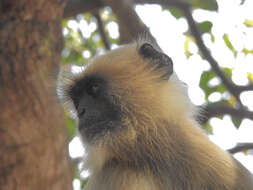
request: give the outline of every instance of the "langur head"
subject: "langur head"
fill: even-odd
[[[122,140],[126,135],[128,139],[137,137],[139,133],[151,130],[156,130],[157,125],[157,121],[166,120],[169,116],[177,115],[177,111],[183,103],[179,100],[180,90],[175,83],[178,81],[173,71],[173,64],[171,58],[165,54],[155,45],[147,41],[141,41],[123,46],[93,59],[82,72],[76,75],[72,74],[68,75],[63,83],[59,87],[61,93],[60,98],[66,103],[74,108],[78,123],[78,128],[85,142],[92,144],[98,142],[102,139],[110,139],[112,144],[115,137],[120,136]]]

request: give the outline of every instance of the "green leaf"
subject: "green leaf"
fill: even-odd
[[[173,16],[178,19],[181,17],[182,17],[182,13],[178,10],[173,8],[168,8],[168,9]]]
[[[211,86],[209,85],[209,81],[215,77],[216,77],[216,74],[212,71],[204,71],[201,76],[199,85],[202,90],[203,90],[205,94],[205,98],[207,102],[208,100],[209,95],[215,92],[218,92],[223,93],[227,90],[225,86],[222,83],[215,86]]]
[[[214,42],[215,40],[215,36],[211,33],[210,32],[211,36],[211,41]]]
[[[80,179],[80,173],[78,168],[78,164],[73,164],[74,174],[74,178]]]
[[[226,76],[230,79],[232,78],[232,69],[230,68],[222,68],[222,70]]]
[[[234,117],[232,117],[232,121],[236,128],[239,128],[241,124],[242,120],[243,119],[238,119]]]
[[[221,121],[224,117],[224,115],[216,115],[215,117],[220,119]],[[221,100],[221,102],[222,102],[222,101]]]
[[[218,7],[216,0],[188,0],[193,6],[194,9],[199,8],[208,10],[212,10],[217,11]]]
[[[62,27],[67,27],[67,22],[68,20],[67,19],[63,19],[62,22]]]
[[[247,77],[252,83],[253,81],[253,73],[249,72],[247,72]]]
[[[205,127],[205,129],[208,133],[209,134],[213,134],[213,129],[211,125],[210,126],[209,122],[207,122],[204,127]]]
[[[243,51],[245,55],[252,54],[253,54],[253,49],[251,50],[249,50],[245,48],[243,48],[243,50],[241,51]]]
[[[245,19],[244,24],[248,27],[253,27],[253,20],[247,19]]]
[[[203,21],[205,22],[199,23],[199,27],[200,31],[202,34],[205,33],[210,33],[211,29],[213,25],[212,23],[208,21]]]
[[[84,13],[85,20],[86,20],[89,25],[95,18],[92,14],[88,13],[86,13],[85,15]]]
[[[69,63],[73,63],[77,65],[78,65],[82,64],[84,59],[81,53],[74,49],[71,49],[70,53],[68,54],[70,55],[63,59],[65,61],[63,62]]]
[[[212,92],[211,88],[209,87],[208,82],[216,76],[214,72],[212,71],[204,71],[201,76],[199,85],[202,90],[204,91],[206,100],[208,99],[208,97]]]
[[[226,91],[226,87],[222,84],[220,84],[212,88],[214,92],[216,91],[222,93],[224,93]]]
[[[81,185],[81,189],[85,189],[84,188],[88,181],[88,178],[81,181],[82,182]]]
[[[75,121],[68,116],[66,116],[66,121],[67,129],[70,141],[75,135],[76,133],[76,125]]]
[[[228,48],[233,52],[235,58],[237,56],[237,52],[235,48],[233,46],[229,39],[228,34],[224,34],[223,37],[223,39]]]
[[[184,52],[187,58],[188,58],[193,55],[189,50],[189,44],[190,42],[194,42],[195,41],[193,37],[189,35],[186,34],[185,36],[186,38],[185,37],[184,48]]]

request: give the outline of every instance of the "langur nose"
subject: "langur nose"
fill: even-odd
[[[85,114],[86,110],[85,108],[80,108],[82,109],[78,109],[78,117],[80,118],[81,117]]]

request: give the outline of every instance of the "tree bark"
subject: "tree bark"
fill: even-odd
[[[0,190],[7,190],[13,189],[24,190],[68,190],[72,189],[72,169],[68,158],[67,147],[67,136],[63,114],[62,110],[57,103],[55,94],[55,83],[56,77],[62,44],[61,27],[60,25],[65,2],[61,0],[1,0],[0,3]]]

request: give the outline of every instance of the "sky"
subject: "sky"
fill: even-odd
[[[236,59],[232,52],[226,46],[222,37],[226,32],[231,42],[237,51],[241,51],[244,47],[248,49],[253,49],[253,28],[246,27],[243,23],[245,19],[253,20],[253,0],[246,0],[244,4],[240,6],[240,0],[217,0],[219,8],[217,12],[212,12],[204,10],[195,10],[192,15],[197,22],[210,21],[213,23],[212,32],[216,39],[212,43],[210,34],[205,34],[202,36],[206,45],[211,49],[212,54],[222,67],[226,67],[233,68],[233,74],[232,81],[239,85],[244,85],[248,83],[247,72],[253,73],[253,54],[244,55],[243,53],[238,53]],[[183,18],[177,19],[171,15],[169,11],[163,10],[157,5],[136,6],[136,11],[143,21],[150,29],[151,32],[165,53],[172,57],[176,72],[180,79],[188,85],[188,91],[191,101],[198,106],[205,102],[204,92],[200,89],[199,84],[201,73],[210,69],[210,65],[197,54],[198,48],[194,43],[190,42],[189,47],[189,51],[193,54],[188,60],[184,52],[184,46],[185,38],[184,34],[188,29],[187,21]],[[234,147],[236,143],[245,142],[253,142],[253,121],[244,118],[239,130],[235,128],[229,116],[226,116],[222,119],[214,118],[209,121],[213,127],[213,135],[209,136],[210,140],[225,150]],[[80,140],[75,137],[69,145],[69,149],[71,157],[83,156],[84,152]],[[253,173],[253,152],[247,156],[243,153],[238,153],[233,156]],[[242,103],[253,111],[253,92],[246,92],[241,95]],[[90,33],[96,29],[96,23],[87,24],[85,21],[79,23],[82,33],[88,37]],[[112,38],[118,38],[119,34],[118,29],[118,25],[114,22],[109,22],[106,26]],[[222,97],[226,97],[227,94],[214,93],[208,98],[212,102],[218,101]],[[210,85],[215,85],[221,82],[216,76],[210,83]],[[80,185],[78,181],[74,181],[75,190]],[[76,27],[76,23],[70,23],[71,27]],[[84,52],[83,56],[90,56],[88,52]],[[86,177],[88,174],[84,172],[82,177]],[[113,48],[118,47],[114,44]]]

